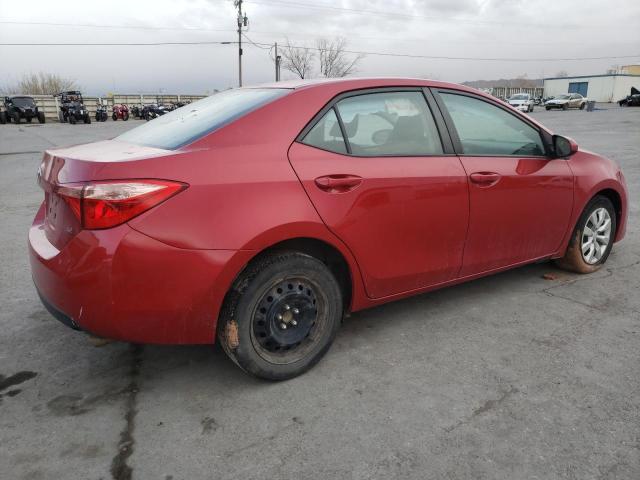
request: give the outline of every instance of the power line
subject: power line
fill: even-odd
[[[31,22],[7,20],[0,20],[0,24],[19,25],[34,25],[45,26],[93,28],[131,29],[152,30],[196,31],[209,32],[237,32],[237,29],[210,28],[193,26],[175,27],[134,25],[96,24],[74,23],[42,22]],[[554,46],[571,44],[585,46],[585,42],[520,42],[508,41],[513,45],[554,45]],[[502,41],[496,40],[489,41],[485,40],[470,40],[465,42],[448,40],[450,43],[467,44],[471,44],[486,43],[490,44],[503,43]],[[349,38],[381,40],[398,40],[394,37],[368,36],[359,36],[349,33]],[[253,30],[254,33],[262,35],[275,35],[284,36],[288,34],[277,31],[271,31]],[[312,36],[317,36],[317,34],[306,32],[298,32],[293,35]],[[400,41],[407,43],[422,41],[416,38],[410,39]],[[638,42],[624,42],[615,44],[622,45],[636,45]],[[436,17],[426,17],[419,16],[418,18],[431,18],[436,19]],[[248,3],[252,0],[244,0]],[[497,25],[502,23],[495,22]]]
[[[69,42],[61,43],[0,43],[0,46],[148,46],[171,45],[224,45],[237,44],[237,41],[196,41],[194,42],[136,42],[104,43],[73,43]]]
[[[499,61],[522,62],[545,61],[575,61],[598,60],[612,59],[633,58],[640,57],[640,54],[628,55],[600,56],[601,57],[580,57],[558,58],[523,58],[519,57],[515,58],[495,57],[485,58],[487,57],[465,57],[443,56],[429,55],[409,54],[369,51],[344,50],[345,53],[364,55],[393,57],[429,59],[454,60],[479,61]],[[287,45],[286,47],[297,49],[306,49],[320,51],[321,49],[315,47],[305,46]],[[259,45],[272,45],[265,43],[259,43]]]
[[[46,22],[31,22],[7,20],[0,20],[0,24],[19,25],[59,26],[64,27],[99,28],[128,29],[155,30],[200,31],[231,32],[237,31],[233,29],[222,29],[186,26],[184,27],[170,27],[156,26],[134,25],[95,24],[79,23],[68,23]]]
[[[385,52],[350,50],[344,50],[345,53],[361,55],[407,58],[441,60],[486,61],[532,62],[551,61],[578,61],[603,60],[633,58],[640,58],[640,54],[584,57],[544,58],[510,57],[461,57],[453,56],[412,54]],[[76,43],[72,42],[58,43],[0,43],[0,46],[149,46],[172,45],[226,45],[237,44],[240,42],[230,41],[195,41],[193,42],[140,42]],[[253,42],[252,40],[250,44],[260,48],[265,47],[271,48],[272,43]],[[319,51],[318,47],[288,45],[288,47],[296,49],[307,49]]]

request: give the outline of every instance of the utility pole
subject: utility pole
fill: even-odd
[[[248,20],[247,16],[242,14],[242,4],[243,0],[235,0],[234,3],[238,10],[237,22],[238,42],[238,69],[239,87],[242,87],[242,57],[243,53],[242,46],[242,28],[248,26]]]
[[[275,80],[276,82],[280,81],[280,70],[281,56],[278,55],[278,45],[276,41],[275,46]]]

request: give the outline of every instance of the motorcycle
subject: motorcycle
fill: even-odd
[[[123,121],[127,121],[129,118],[129,110],[128,106],[124,104],[119,104],[121,105],[114,105],[112,111],[113,109],[112,117],[113,121],[117,121],[120,117]]]
[[[163,105],[148,105],[143,108],[142,115],[144,119],[148,121],[163,115],[169,112],[171,110],[167,106]]]
[[[96,109],[95,120],[98,122],[104,122],[107,120],[108,116],[107,109],[106,105],[100,104],[98,104]]]

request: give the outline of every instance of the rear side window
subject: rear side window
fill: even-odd
[[[148,122],[115,138],[120,141],[164,149],[177,149],[198,139],[207,134],[288,93],[289,89],[234,89],[219,93],[182,107]]]
[[[522,120],[500,108],[482,100],[458,94],[440,93],[453,122],[462,146],[464,155],[490,155],[545,156],[545,151],[539,131]]]
[[[347,153],[347,150],[340,126],[336,115],[334,109],[331,109],[316,123],[303,139],[303,143],[318,148],[338,153]]]
[[[422,92],[405,92],[371,93],[346,98],[338,102],[336,106],[344,125],[348,143],[352,154],[362,156],[413,156],[442,154],[443,150],[436,126]]]

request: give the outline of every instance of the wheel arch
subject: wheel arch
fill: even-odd
[[[587,202],[587,204],[597,196],[603,196],[611,201],[614,207],[615,212],[616,216],[616,223],[617,227],[615,241],[619,240],[619,233],[623,225],[624,217],[624,207],[621,194],[616,190],[612,188],[604,188],[594,193]]]
[[[236,282],[249,267],[267,255],[280,251],[297,251],[314,257],[325,263],[336,279],[343,295],[345,310],[351,310],[355,296],[362,294],[363,290],[362,281],[359,268],[351,254],[345,246],[334,243],[325,238],[320,238],[316,236],[310,236],[300,235],[287,238],[264,245],[260,248],[254,250],[254,254],[236,274],[228,289],[224,299],[223,304],[227,302],[234,289]]]

